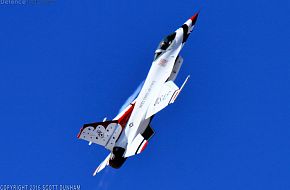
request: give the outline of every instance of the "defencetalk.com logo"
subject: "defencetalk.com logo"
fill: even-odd
[[[51,4],[56,2],[56,0],[0,0],[0,5],[42,5]]]

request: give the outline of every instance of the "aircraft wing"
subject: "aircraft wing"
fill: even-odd
[[[165,82],[163,86],[162,86],[158,96],[157,96],[156,100],[152,102],[147,111],[146,115],[146,119],[150,117],[163,109],[168,105],[172,103],[174,103],[175,100],[186,83],[189,77],[188,75],[187,77],[181,87],[182,88],[178,88],[176,84],[172,81],[169,81]]]
[[[100,122],[85,124],[84,125],[81,129],[78,135],[78,138],[91,142],[98,144],[112,151],[113,148],[117,139],[122,131],[122,127],[121,126],[118,122],[117,120],[113,121],[110,121]]]

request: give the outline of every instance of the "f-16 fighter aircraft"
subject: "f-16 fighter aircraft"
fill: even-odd
[[[190,76],[188,76],[180,88],[174,83],[174,81],[179,71],[183,61],[182,57],[179,54],[193,28],[194,28],[198,15],[197,13],[189,19],[177,30],[163,39],[156,50],[153,62],[146,79],[142,87],[140,87],[140,91],[136,98],[126,107],[112,120],[93,123],[85,124],[81,129],[78,135],[78,138],[91,142],[89,144],[95,143],[105,147],[106,149],[110,150],[110,153],[102,163],[98,166],[93,175],[95,175],[108,165],[114,168],[120,168],[127,158],[140,153],[144,150],[150,139],[154,134],[154,130],[151,128],[150,123],[154,115],[168,105],[174,102]]]

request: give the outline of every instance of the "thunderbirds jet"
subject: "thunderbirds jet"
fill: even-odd
[[[150,123],[155,114],[170,104],[174,102],[190,76],[188,76],[180,88],[174,83],[174,81],[179,71],[183,61],[183,59],[179,54],[193,28],[194,28],[198,15],[197,13],[189,19],[177,30],[163,39],[156,50],[153,62],[143,86],[139,86],[139,94],[125,107],[121,111],[113,120],[109,121],[105,119],[101,122],[84,124],[79,133],[78,138],[89,141],[89,144],[95,143],[105,147],[106,149],[110,150],[110,153],[102,163],[98,166],[93,175],[95,175],[108,165],[114,168],[120,168],[128,157],[141,153],[145,148],[154,132],[150,125]]]

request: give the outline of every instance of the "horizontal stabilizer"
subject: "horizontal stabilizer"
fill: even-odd
[[[109,163],[110,158],[111,156],[111,152],[102,163],[98,166],[93,174],[93,176],[94,176],[106,167]]]
[[[97,144],[101,145],[110,150],[112,150],[115,144],[115,143],[119,136],[122,131],[122,128],[120,124],[116,121],[106,121],[104,122],[98,122],[94,123],[86,124],[82,127],[79,134],[78,133],[78,138]]]

